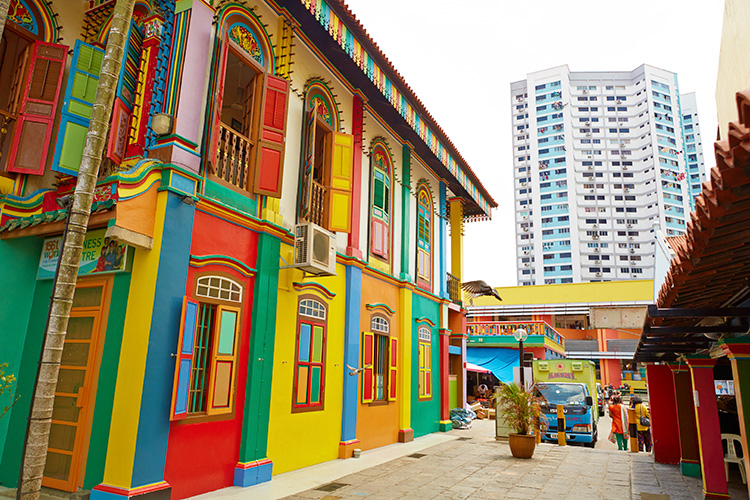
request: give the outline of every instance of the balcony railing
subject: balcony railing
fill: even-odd
[[[564,347],[564,337],[560,334],[552,327],[543,321],[515,322],[510,321],[508,322],[485,322],[467,323],[467,335],[472,336],[512,336],[517,329],[522,328],[526,330],[528,335],[543,335]]]
[[[250,139],[240,134],[221,122],[219,132],[216,162],[213,166],[213,174],[217,177],[243,190],[247,190],[249,186],[248,179],[254,145]]]
[[[459,280],[456,277],[449,273],[446,273],[447,289],[451,302],[458,304],[462,304],[462,298],[460,284]]]

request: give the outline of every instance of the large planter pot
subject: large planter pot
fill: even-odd
[[[535,437],[533,434],[520,435],[522,434],[509,433],[508,438],[511,452],[514,457],[527,459],[532,458],[536,446]]]

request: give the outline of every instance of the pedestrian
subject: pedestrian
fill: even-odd
[[[612,418],[611,431],[615,438],[618,446],[618,450],[627,451],[626,438],[627,440],[627,411],[621,403],[621,398],[618,396],[613,396],[613,402],[608,408],[610,417]]]
[[[647,407],[643,403],[639,396],[633,396],[631,399],[631,406],[635,411],[635,420],[637,428],[637,432],[639,451],[645,451],[649,453],[651,452],[652,445],[650,427],[650,414]]]

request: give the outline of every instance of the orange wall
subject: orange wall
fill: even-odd
[[[399,401],[384,403],[361,403],[361,384],[358,394],[359,401],[357,419],[357,437],[360,441],[359,448],[365,450],[371,449],[398,442],[399,418]],[[371,331],[370,323],[372,311],[367,308],[367,304],[384,304],[397,312],[393,315],[389,316],[390,322],[391,335],[396,335],[400,323],[398,301],[399,289],[390,283],[364,273],[362,279],[362,293],[360,331]],[[410,374],[399,373],[399,376],[410,376]],[[360,362],[359,367],[363,365],[360,351]],[[404,313],[410,314],[411,310]]]

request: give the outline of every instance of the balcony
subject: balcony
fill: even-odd
[[[250,139],[242,135],[223,123],[220,123],[216,162],[212,167],[212,175],[244,191],[249,190],[249,179],[252,156],[254,145]]]
[[[456,277],[449,273],[446,273],[447,286],[446,286],[450,300],[456,304],[462,304],[462,298],[460,284],[459,280]]]
[[[516,322],[512,321],[507,321],[503,322],[473,322],[467,323],[466,331],[468,338],[467,343],[476,345],[479,344],[488,344],[499,345],[509,344],[508,348],[518,344],[513,336],[513,332],[519,328],[524,328],[530,337],[524,343],[530,347],[535,343],[539,343],[543,344],[545,338],[564,348],[565,338],[552,327],[543,321]]]

